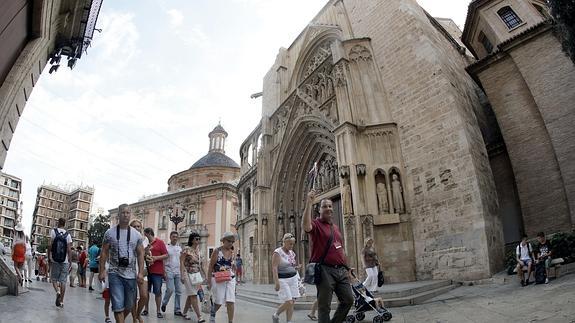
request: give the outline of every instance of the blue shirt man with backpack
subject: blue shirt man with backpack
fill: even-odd
[[[64,228],[66,221],[64,218],[58,218],[58,227],[50,231],[50,239],[48,249],[48,254],[50,265],[50,277],[53,287],[56,292],[55,306],[63,308],[64,304],[63,302],[70,266],[69,259],[71,259],[72,239],[69,233]]]

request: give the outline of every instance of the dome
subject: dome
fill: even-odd
[[[192,165],[190,169],[193,169],[207,167],[224,167],[239,168],[239,165],[232,159],[223,153],[214,151],[210,151],[208,154],[201,158]]]

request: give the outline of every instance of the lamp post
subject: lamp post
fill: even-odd
[[[167,212],[171,222],[173,222],[175,226],[175,231],[177,231],[178,224],[184,221],[184,220],[187,215],[188,211],[186,207],[182,207],[181,203],[178,201],[172,206],[168,207]]]

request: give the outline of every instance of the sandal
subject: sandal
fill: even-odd
[[[157,318],[163,318],[163,317],[162,313],[158,312],[157,314]]]
[[[186,320],[192,320],[191,316],[188,315],[188,314],[184,314],[186,315],[183,315],[183,319]]]
[[[314,315],[309,314],[307,315],[309,319],[313,321],[317,321],[319,319]]]
[[[112,323],[111,319],[110,318],[106,318],[105,321],[105,323]]]
[[[149,314],[147,310],[145,310],[140,314],[143,316],[147,316]]]
[[[198,319],[198,322],[196,323],[205,323],[205,319]]]

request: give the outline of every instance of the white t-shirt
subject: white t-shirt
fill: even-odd
[[[169,257],[165,260],[165,266],[166,272],[172,273],[172,274],[176,275],[180,273],[180,257],[182,250],[181,246],[177,244],[176,245],[168,244],[166,246],[168,253]]]
[[[53,228],[50,231],[50,236],[52,242],[54,240],[56,236]],[[68,244],[72,243],[72,239],[70,234],[67,234],[67,235],[66,239]],[[66,233],[67,232],[65,229],[61,228],[57,228],[58,232],[62,233]],[[68,263],[68,254],[66,251],[66,258],[64,262],[64,263]],[[48,252],[51,252],[51,250],[48,250]]]
[[[526,245],[522,245],[521,243],[517,246],[516,251],[516,255],[519,256],[520,261],[521,260],[529,260],[531,259],[530,254],[530,250],[532,250],[532,248],[530,244],[528,242]]]

